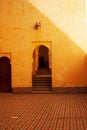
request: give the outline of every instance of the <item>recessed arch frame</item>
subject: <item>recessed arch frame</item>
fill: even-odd
[[[34,75],[33,70],[35,72],[37,71],[37,67],[36,67],[36,71],[34,66],[35,60],[38,60],[34,56],[35,55],[35,52],[37,50],[37,54],[40,46],[43,46],[46,47],[49,50],[49,66],[51,66],[49,67],[51,69],[51,73],[52,73],[52,42],[51,41],[32,41],[32,72]],[[39,64],[36,62],[36,66],[39,66],[37,64]],[[37,55],[38,55],[38,54]]]

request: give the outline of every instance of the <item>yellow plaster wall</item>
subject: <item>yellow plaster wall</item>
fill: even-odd
[[[51,46],[48,48],[51,48],[52,54],[52,86],[55,87],[60,87],[58,86],[64,87],[87,86],[87,79],[86,81],[87,74],[87,64],[86,60],[87,54],[74,42],[76,41],[71,40],[65,32],[61,30],[47,17],[43,14],[37,9],[27,0],[4,0],[6,1],[0,0],[0,53],[3,53],[7,52],[11,53],[11,57],[12,75],[12,87],[31,87],[32,85],[32,56],[34,48],[34,46],[37,47],[33,43],[33,41],[36,41],[36,45],[38,40],[38,46],[40,43],[44,45],[49,46],[49,41],[51,42]],[[37,22],[41,22],[41,26],[38,30],[34,30],[33,25]],[[85,44],[87,43],[82,43]]]
[[[86,0],[43,0],[45,1],[41,0],[38,0],[38,3],[37,0],[27,0],[30,2],[41,12],[49,19],[59,28],[69,36],[67,37],[69,37],[80,47],[86,52],[87,52],[87,48],[86,29],[87,31],[86,24],[87,14],[86,7],[87,9],[86,4],[87,3]]]

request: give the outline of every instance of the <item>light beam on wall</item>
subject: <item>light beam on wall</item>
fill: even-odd
[[[86,31],[87,33],[86,26],[86,8],[85,4],[86,6],[85,0],[77,0],[79,1],[73,0],[60,0],[62,1],[56,0],[49,0],[51,1],[43,0],[45,1],[41,0],[38,0],[38,3],[37,0],[27,0],[32,4],[42,13],[47,17],[59,28],[69,36],[74,42],[86,52],[87,52],[87,44]]]

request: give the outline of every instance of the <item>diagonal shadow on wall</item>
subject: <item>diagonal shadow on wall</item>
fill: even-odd
[[[8,29],[7,31],[6,29],[7,34],[9,29],[12,29],[13,33],[11,34],[13,38],[13,39],[16,43],[18,41],[21,47],[21,41],[23,41],[23,39],[29,39],[30,44],[33,41],[51,41],[52,43],[52,67],[53,83],[54,81],[53,86],[58,86],[59,82],[61,83],[60,86],[87,86],[87,78],[86,80],[87,74],[87,67],[86,58],[87,54],[73,41],[61,30],[51,21],[45,16],[27,0],[17,1],[7,1],[9,0],[6,1],[8,6],[4,5],[5,6],[7,7],[8,12],[6,11],[3,11],[3,8],[0,16],[1,20],[0,25],[6,26],[4,27]],[[34,26],[36,22],[41,22],[41,27],[37,30],[34,29]],[[4,15],[4,19],[3,20],[2,15]],[[2,0],[0,1],[2,4],[3,0]],[[6,12],[8,13],[8,15],[7,17]],[[3,36],[0,37],[1,38],[3,38]]]

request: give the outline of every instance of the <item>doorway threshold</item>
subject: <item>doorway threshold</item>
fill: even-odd
[[[32,94],[52,94],[53,93],[52,89],[51,91],[32,91]]]
[[[52,77],[52,75],[37,75],[34,77]]]

